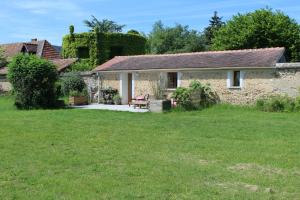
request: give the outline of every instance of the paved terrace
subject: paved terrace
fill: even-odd
[[[92,104],[90,105],[76,106],[72,106],[72,108],[84,109],[97,110],[103,110],[120,111],[133,112],[140,113],[149,112],[149,110],[148,109],[144,109],[136,108],[134,110],[133,106],[129,107],[128,105],[115,105],[97,104]]]

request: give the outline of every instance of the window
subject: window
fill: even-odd
[[[233,74],[233,86],[236,87],[240,87],[240,71],[234,71]]]
[[[77,52],[78,50],[78,58],[89,58],[90,57],[89,54],[89,48],[87,47],[78,47]]]
[[[177,82],[178,78],[177,76],[177,72],[171,72],[167,74],[168,78],[168,82],[167,85],[169,89],[176,89],[177,87]]]
[[[243,86],[243,80],[244,72],[242,71],[228,71],[227,80],[227,87],[230,88],[242,88]]]

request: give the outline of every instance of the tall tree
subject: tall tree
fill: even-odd
[[[7,63],[7,62],[6,58],[4,54],[4,50],[0,47],[0,68],[5,66]]]
[[[239,14],[235,16],[217,31],[212,41],[212,49],[217,50],[243,49],[256,48],[279,47],[285,47],[287,51],[286,52],[286,57],[288,61],[300,61],[300,27],[295,20],[286,15],[280,11],[274,11],[271,9],[268,8],[264,9],[260,9],[253,12],[248,13],[244,14]]]
[[[215,11],[214,14],[209,21],[209,26],[205,28],[204,34],[205,34],[206,43],[207,45],[211,45],[213,37],[214,37],[215,32],[216,32],[225,24],[222,20],[222,17],[219,17],[217,11]]]
[[[180,24],[177,24],[173,27],[166,27],[160,20],[154,24],[153,28],[148,37],[148,44],[150,49],[150,53],[154,54],[175,53],[184,52],[188,52],[205,51],[205,41],[203,35],[194,30],[190,30],[188,26],[184,26]]]
[[[94,16],[92,14],[92,19],[90,20],[85,20],[83,21],[86,26],[89,27],[91,32],[95,30],[96,26],[97,27],[99,28],[99,32],[105,33],[110,32],[122,32],[122,31],[125,26],[126,25],[120,25],[113,21],[106,19],[104,19],[100,21]]]

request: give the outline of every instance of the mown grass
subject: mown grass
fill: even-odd
[[[220,105],[198,112],[174,112],[162,114],[146,113],[133,113],[90,110],[49,110],[17,111],[12,105],[12,97],[0,97],[0,199],[296,199],[300,197],[300,113],[266,113],[247,108]]]

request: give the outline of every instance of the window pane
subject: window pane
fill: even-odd
[[[168,73],[168,88],[174,89],[172,88],[177,88],[177,73],[175,72],[170,72],[172,73]]]
[[[240,71],[234,71],[234,77],[233,86],[238,87],[240,86]]]

